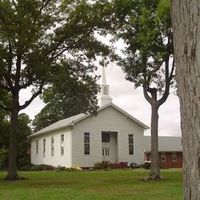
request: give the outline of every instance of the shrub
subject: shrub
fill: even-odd
[[[6,168],[6,163],[8,155],[8,150],[2,148],[1,150],[0,148],[0,171],[1,169],[5,170]]]
[[[54,167],[50,165],[40,164],[42,165],[33,165],[31,168],[32,171],[44,171],[55,170],[55,167]]]
[[[18,170],[23,171],[31,171],[34,165],[30,163],[25,165],[24,165],[20,167],[18,167]]]
[[[109,164],[111,164],[107,161],[101,161],[103,162],[99,162],[95,163],[93,168],[96,169],[105,169],[109,168]]]
[[[101,161],[103,162],[99,162],[95,163],[95,164],[93,168],[96,169],[110,169],[108,168],[115,169],[121,169],[128,168],[128,163],[126,162],[112,163],[111,163],[107,161]]]
[[[121,169],[128,168],[128,163],[126,162],[121,162],[117,163],[109,163],[109,167],[113,169]]]
[[[58,171],[64,171],[66,168],[67,167],[57,166],[56,169]]]
[[[70,172],[73,171],[82,171],[82,168],[78,167],[73,167],[69,168],[65,168],[65,170]]]

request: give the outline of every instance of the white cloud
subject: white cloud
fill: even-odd
[[[130,82],[125,79],[125,75],[122,71],[121,68],[115,65],[113,65],[106,68],[106,74],[107,82],[110,86],[110,93],[114,103],[132,115],[146,124],[150,125],[151,112],[149,103],[144,99],[143,93],[141,88],[134,89],[134,84]],[[180,123],[179,106],[178,97],[174,95],[170,95],[166,102],[160,107],[159,112],[159,135],[181,135],[180,127]],[[26,113],[33,119],[36,114],[43,108],[45,104],[37,97],[32,103],[29,107],[22,111]],[[25,101],[30,95],[30,90],[21,92],[21,100],[20,98],[21,103]],[[98,69],[97,73],[101,75],[101,69]]]
[[[28,114],[31,119],[34,119],[35,115],[37,115],[45,105],[42,100],[38,97],[33,100],[33,101],[26,109],[22,110],[21,109],[21,113],[25,113]],[[20,105],[21,105],[26,101],[30,99],[32,92],[31,94],[31,89],[29,88],[25,90],[22,90],[20,93]]]
[[[134,83],[130,82],[125,79],[125,75],[120,67],[115,66],[111,66],[106,68],[107,82],[110,86],[110,93],[114,103],[115,103],[123,109],[132,115],[145,123],[150,126],[151,120],[151,110],[150,105],[145,99],[141,88],[135,88]],[[172,94],[168,98],[166,102],[159,108],[159,135],[170,135],[174,136],[177,135],[181,135],[180,124],[179,104],[178,97]]]

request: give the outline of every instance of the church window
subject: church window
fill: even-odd
[[[134,155],[134,141],[133,134],[129,134],[128,137],[129,151],[129,155]]]
[[[45,157],[46,149],[46,139],[43,139],[43,157]]]
[[[38,140],[36,140],[36,154],[38,154]]]
[[[64,134],[62,134],[61,137],[61,155],[64,155]]]
[[[54,137],[51,137],[51,156],[54,156]]]
[[[102,151],[102,155],[105,156],[109,156],[110,154],[110,148],[103,148]]]
[[[166,162],[166,155],[163,151],[163,153],[161,153],[161,162]]]
[[[110,140],[110,133],[108,132],[102,132],[102,142],[108,142],[109,144]]]
[[[104,95],[108,95],[108,88],[106,87],[103,88],[103,93]]]
[[[177,161],[177,156],[176,152],[173,152],[172,155],[172,161],[175,162]]]
[[[90,153],[90,133],[86,132],[85,134],[84,132],[84,153],[85,155],[89,155]]]

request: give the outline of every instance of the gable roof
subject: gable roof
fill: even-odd
[[[30,138],[32,138],[37,136],[40,135],[54,131],[58,130],[72,126],[86,118],[89,118],[87,117],[92,116],[92,114],[88,114],[80,113],[80,114],[64,119],[57,122],[35,133],[34,133],[27,137]],[[99,112],[109,107],[112,107],[126,116],[140,126],[145,129],[149,129],[149,127],[140,121],[138,120],[128,113],[114,104],[112,103],[110,103],[98,109],[97,112]]]
[[[158,139],[158,148],[159,152],[182,152],[182,137],[178,136],[174,137],[176,136],[159,136]],[[146,152],[150,152],[151,150],[151,136],[145,136],[144,138],[145,150]]]

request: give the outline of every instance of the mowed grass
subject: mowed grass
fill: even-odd
[[[142,181],[143,177],[148,175],[148,171],[140,169],[136,170],[121,170],[77,172],[56,171],[42,172],[21,172],[20,175],[26,177],[28,180],[24,180],[11,182],[3,180],[5,176],[5,172],[0,172],[0,200],[182,200],[182,174],[181,170],[163,170],[162,173],[166,180],[156,182],[148,181]]]

